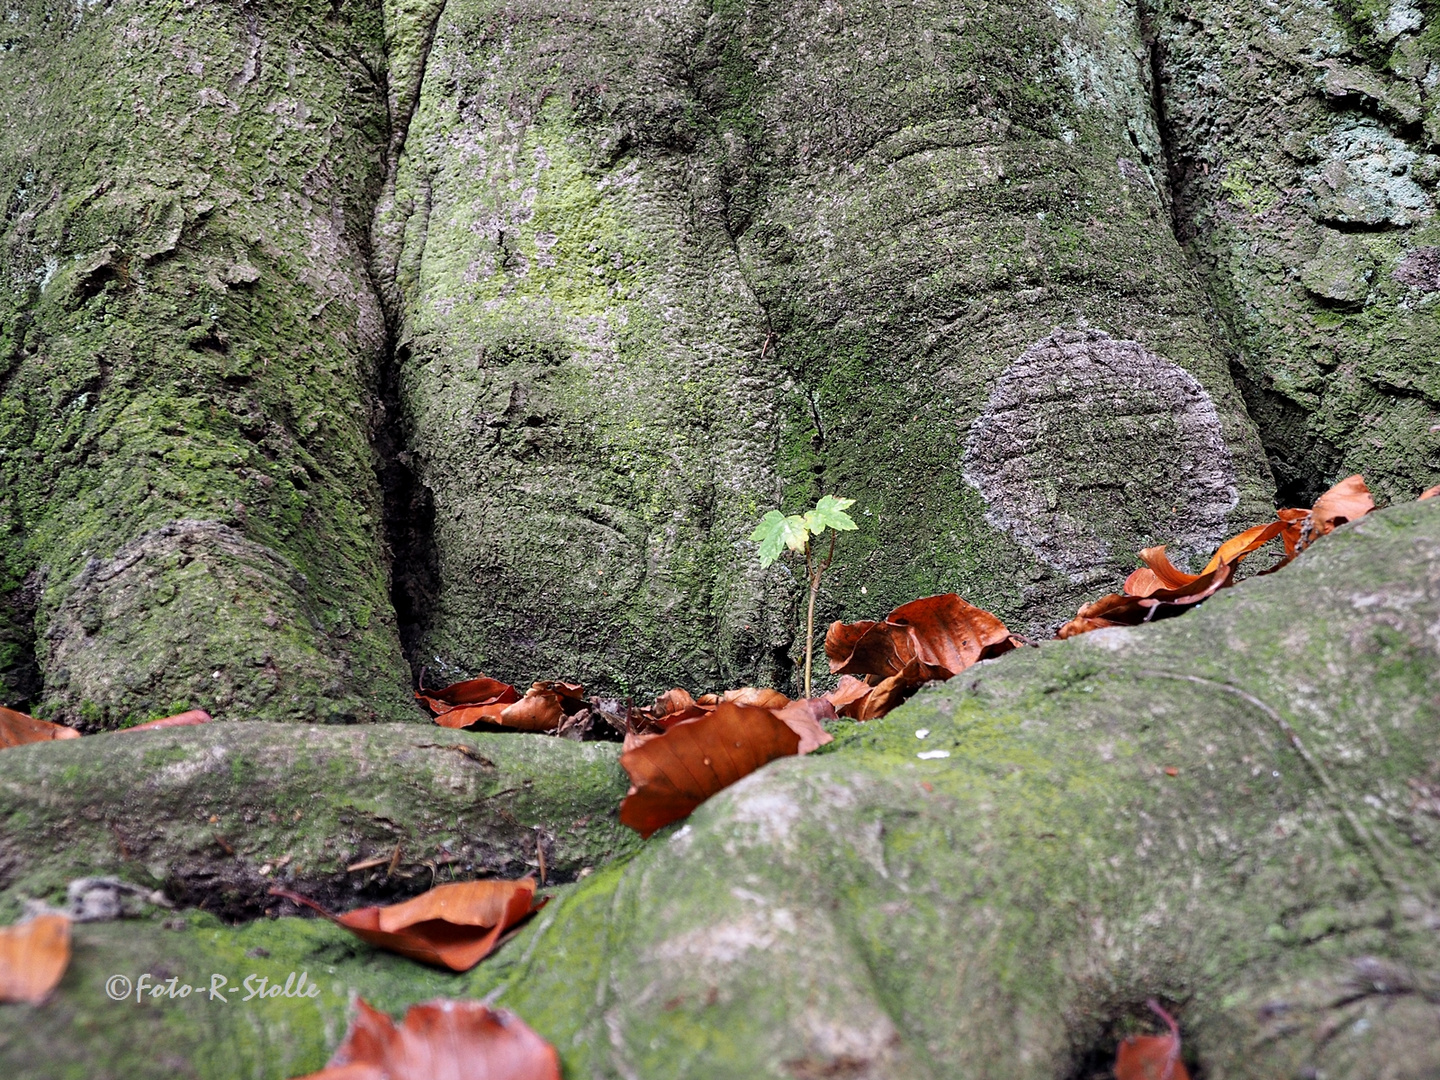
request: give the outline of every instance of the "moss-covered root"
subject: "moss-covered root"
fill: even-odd
[[[331,720],[414,716],[388,594],[379,487],[370,442],[385,324],[364,261],[388,126],[380,3],[188,4],[132,0],[60,9],[45,0],[20,0],[7,6],[0,104],[0,468],[0,698],[94,730],[194,705],[236,718],[313,718],[319,701]]]
[[[1414,504],[1375,515],[1326,539],[1283,574],[1246,583],[1182,620],[1029,649],[993,662],[838,741],[832,752],[780,762],[728,790],[630,862],[584,883],[512,961],[499,997],[560,1046],[572,1077],[737,1078],[817,1076],[1056,1080],[1143,1015],[1150,995],[1177,1007],[1190,1052],[1210,1079],[1436,1075],[1440,1067],[1440,946],[1437,942],[1440,761],[1440,505]]]
[[[3,907],[13,917],[27,897],[63,902],[66,882],[81,875],[112,874],[166,892],[179,904],[199,906],[231,917],[253,915],[276,905],[265,893],[278,882],[337,907],[419,893],[433,883],[484,876],[537,876],[540,851],[551,880],[565,881],[639,845],[634,833],[618,825],[616,811],[627,784],[613,745],[522,735],[475,735],[407,724],[339,728],[272,724],[216,723],[205,727],[102,735],[14,749],[0,753],[0,867],[3,872]]]

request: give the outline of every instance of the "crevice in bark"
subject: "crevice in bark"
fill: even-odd
[[[1245,338],[1226,315],[1226,307],[1215,294],[1215,282],[1193,247],[1200,235],[1194,208],[1193,182],[1203,166],[1182,154],[1169,111],[1165,91],[1166,60],[1164,43],[1157,23],[1166,16],[1150,3],[1143,3],[1139,9],[1141,34],[1147,50],[1148,78],[1152,112],[1161,144],[1165,192],[1174,238],[1203,289],[1227,356],[1231,375],[1263,447],[1276,483],[1276,501],[1278,506],[1307,506],[1326,489],[1335,454],[1309,432],[1310,410],[1273,388],[1268,375],[1247,357],[1241,344]]]
[[[405,231],[394,224],[397,178],[411,123],[418,108],[429,57],[447,3],[438,0],[424,23],[405,85],[397,91],[391,84],[389,70],[382,76],[389,124],[379,193],[372,211],[367,269],[384,318],[386,336],[378,373],[378,414],[372,439],[381,489],[384,538],[390,559],[390,593],[402,649],[416,686],[424,660],[417,652],[439,590],[439,561],[434,536],[434,497],[414,466],[403,400],[403,371],[411,353],[403,340],[403,305],[396,274]]]
[[[38,662],[36,620],[39,597],[44,575],[41,570],[28,573],[17,588],[0,595],[0,705],[28,713],[39,700],[43,688],[42,677]]]

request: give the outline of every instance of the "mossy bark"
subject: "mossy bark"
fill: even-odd
[[[617,808],[627,784],[614,743],[578,743],[542,736],[475,734],[409,725],[374,725],[337,728],[266,724],[217,723],[197,728],[110,734],[16,749],[0,756],[0,907],[13,917],[26,899],[64,902],[66,882],[82,876],[111,875],[166,893],[175,903],[235,918],[255,916],[278,904],[267,892],[276,883],[340,908],[406,897],[449,879],[539,877],[542,857],[548,880],[563,882],[639,846],[634,833],[618,825]]]
[[[28,1],[8,5],[0,59],[0,198],[5,206],[0,260],[0,698],[94,730],[197,705],[223,716],[277,719],[419,718],[407,696],[390,599],[371,434],[385,322],[366,268],[368,233],[389,127],[380,5],[123,2],[96,7]]]
[[[1425,5],[1406,0],[1265,6],[1229,2],[1155,0],[1145,6],[1179,228],[1205,277],[1238,351],[1237,374],[1287,500],[1304,506],[1332,480],[1361,471],[1382,499],[1408,499],[1440,479],[1440,378],[1433,358],[1440,327],[1440,229],[1436,216],[1440,155],[1438,34]]]
[[[884,720],[850,727],[820,753],[770,764],[648,842],[639,854],[566,889],[516,940],[465,977],[442,976],[368,953],[313,920],[280,919],[227,930],[192,918],[185,929],[80,927],[76,962],[51,1004],[0,1009],[0,1055],[12,1076],[285,1076],[316,1067],[341,1037],[342,995],[353,989],[395,1011],[432,995],[489,996],[553,1040],[573,1078],[1045,1078],[1079,1075],[1081,1063],[1113,1053],[1118,1032],[1143,1022],[1145,999],[1158,996],[1178,1012],[1189,1060],[1213,1080],[1314,1076],[1432,1076],[1438,1068],[1440,802],[1440,503],[1385,510],[1323,539],[1283,573],[1243,583],[1180,619],[1017,651],[922,694]],[[223,975],[324,973],[323,994],[314,1000],[108,1002],[104,978],[161,971],[192,983]],[[168,1063],[131,1061],[124,1048],[141,1042],[174,1048]]]
[[[587,4],[451,0],[441,14],[385,229],[402,239],[393,266],[403,315],[400,384],[420,476],[435,495],[438,597],[421,637],[424,662],[515,679],[569,675],[620,692],[791,680],[800,587],[784,565],[762,575],[746,537],[767,507],[801,508],[823,491],[857,498],[858,533],[845,536],[822,597],[823,618],[875,616],[914,596],[954,589],[1027,631],[1044,632],[1099,587],[1118,583],[1138,547],[1166,540],[1193,554],[1270,509],[1271,481],[1195,279],[1170,230],[1165,180],[1136,13],[1127,6],[1010,4],[1003,18],[976,4]],[[1033,406],[994,396],[1016,366],[1035,367]],[[975,433],[994,418],[1015,416],[1010,443],[989,445]],[[1204,414],[1205,461],[1192,464],[1187,423]]]

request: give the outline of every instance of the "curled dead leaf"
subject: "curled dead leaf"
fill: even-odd
[[[1422,501],[1438,497],[1440,497],[1440,483],[1423,491],[1418,497],[1417,501]]]
[[[0,707],[0,749],[39,742],[80,737],[80,732],[67,726],[48,722],[11,709]]]
[[[858,719],[863,707],[863,701],[874,689],[868,682],[851,675],[842,675],[836,687],[825,695],[840,716],[854,719]]]
[[[462,706],[475,706],[504,705],[518,701],[521,696],[513,686],[484,676],[453,684],[442,689],[430,691],[421,690],[415,694],[417,699],[429,707],[436,716],[442,715]]]
[[[344,1039],[325,1068],[299,1080],[473,1080],[478,1077],[499,1080],[561,1080],[560,1064],[557,1051],[512,1013],[505,1010],[492,1010],[481,1002],[437,999],[410,1007],[400,1026],[362,999],[356,999],[356,1014]]]
[[[150,730],[186,726],[192,726],[211,722],[212,718],[205,710],[194,709],[167,717],[146,722],[121,730],[128,731]]]
[[[620,822],[648,837],[661,827],[686,817],[705,800],[774,759],[796,754],[802,737],[772,710],[722,701],[710,714],[675,724],[665,734],[651,738],[622,753],[620,761],[633,781],[620,807]]]
[[[0,929],[0,1002],[25,1002],[39,1005],[58,984],[68,966],[71,953],[71,922],[65,915],[42,914],[20,923]]]
[[[797,699],[772,711],[800,737],[797,753],[801,755],[807,754],[821,746],[833,741],[833,736],[823,728],[822,722],[828,720],[838,720],[838,714],[832,703],[824,698]]]
[[[410,900],[393,905],[364,907],[337,916],[307,897],[280,887],[270,888],[269,893],[308,907],[373,945],[422,962],[459,971],[467,971],[496,948],[502,933],[545,905],[546,899],[535,902],[535,880],[529,877],[518,881],[473,881],[440,885]]]
[[[833,623],[827,632],[825,646],[831,672],[842,674],[842,683],[828,697],[845,716],[866,721],[883,715],[930,681],[948,679],[981,660],[1000,655],[1022,644],[997,617],[952,593],[925,598],[902,605],[880,622]],[[865,689],[843,678],[863,676]]]

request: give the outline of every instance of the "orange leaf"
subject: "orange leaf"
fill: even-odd
[[[746,686],[726,691],[721,696],[721,702],[732,702],[736,704],[779,710],[790,704],[790,699],[782,693],[771,688],[759,688]]]
[[[535,732],[553,731],[559,724],[564,712],[559,695],[547,689],[542,689],[538,682],[520,701],[507,706],[493,722],[520,730]]]
[[[821,721],[838,719],[838,714],[830,701],[821,697],[795,700],[780,708],[771,709],[775,715],[789,726],[801,738],[797,753],[804,755],[832,741],[834,737],[821,726]]]
[[[211,722],[212,718],[205,710],[194,709],[171,716],[142,723],[129,728],[121,729],[125,731],[134,731],[160,729],[173,727],[190,726]]]
[[[1213,575],[1222,567],[1238,565],[1244,558],[1281,534],[1285,526],[1283,522],[1277,521],[1246,529],[1220,546],[1201,573],[1192,575],[1180,571],[1169,562],[1164,545],[1145,549],[1139,555],[1147,566],[1131,573],[1124,584],[1125,595],[1138,597],[1149,597],[1168,592],[1167,600],[1208,589],[1212,593]]]
[[[621,763],[633,781],[620,807],[620,822],[648,837],[665,825],[685,817],[707,799],[775,758],[797,754],[801,737],[771,710],[723,702],[707,715],[678,723],[663,734],[621,754]]]
[[[1115,1066],[1115,1080],[1189,1080],[1188,1071],[1179,1057],[1179,1039],[1175,1035],[1155,1035],[1131,1036],[1121,1042]]]
[[[675,687],[659,696],[650,711],[657,720],[671,715],[690,711],[696,709],[696,702],[690,693],[682,688]]]
[[[1310,513],[1318,535],[1326,535],[1339,525],[1360,518],[1374,509],[1374,502],[1361,474],[1356,474],[1338,482],[1317,499]]]
[[[831,702],[839,715],[858,719],[865,698],[874,690],[868,683],[851,675],[843,675],[834,689],[823,696]]]
[[[864,676],[879,681],[900,675],[915,660],[937,673],[931,677],[948,678],[981,660],[1014,649],[1016,642],[1001,620],[987,611],[971,605],[953,592],[910,602],[892,611],[883,622],[833,623],[827,632],[825,646],[831,673]]]
[[[0,749],[44,741],[78,738],[81,734],[73,728],[40,720],[20,712],[0,707]]]
[[[1427,489],[1419,495],[1417,501],[1423,501],[1433,498],[1440,497],[1440,483]]]
[[[514,702],[499,701],[494,703],[482,705],[454,706],[434,717],[436,725],[454,729],[466,728],[480,722],[498,723],[500,715]]]
[[[364,907],[337,916],[305,897],[277,886],[269,893],[312,908],[374,946],[426,963],[461,972],[469,969],[494,950],[502,933],[545,905],[546,901],[534,902],[535,882],[531,877],[517,881],[474,881],[440,885],[408,901],[393,905]]]
[[[478,678],[457,683],[435,691],[421,691],[416,693],[416,698],[427,705],[436,715],[443,714],[459,706],[474,705],[508,704],[519,700],[520,696],[514,686],[483,676]]]
[[[399,1026],[362,999],[356,999],[357,1011],[345,1038],[325,1068],[300,1080],[489,1080],[561,1080],[560,1064],[557,1051],[510,1011],[490,1009],[481,1002],[438,999],[412,1006]]]
[[[63,915],[45,914],[9,927],[0,928],[0,1002],[27,1002],[38,1005],[58,984],[68,965],[71,953],[71,921]]]

